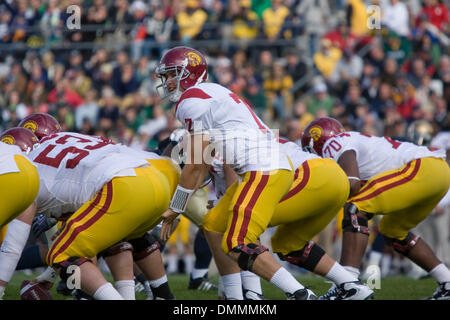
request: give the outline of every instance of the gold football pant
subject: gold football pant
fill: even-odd
[[[106,183],[93,199],[88,201],[69,218],[47,254],[47,262],[50,266],[56,263],[61,262],[71,257],[94,257],[101,251],[124,239],[133,239],[141,236],[160,222],[162,213],[167,209],[172,195],[170,185],[165,176],[153,166],[143,168],[136,168],[136,177],[117,177]]]
[[[203,223],[203,228],[208,231],[223,233],[222,248],[225,253],[227,253],[237,246],[243,244],[256,243],[258,238],[267,228],[271,219],[275,208],[278,203],[288,191],[292,184],[294,172],[289,170],[273,170],[275,171],[263,172],[253,171],[245,173],[242,177],[241,184],[237,181],[229,187],[217,206],[208,212]]]
[[[1,190],[0,195],[0,227],[7,224],[23,212],[35,199],[39,190],[39,177],[36,167],[27,159],[23,156],[15,154],[14,159],[20,172],[13,172],[0,175],[0,186]]]
[[[332,159],[313,159],[305,162],[295,171],[294,180],[289,190],[276,206],[268,226],[279,226],[271,239],[273,251],[284,255],[302,249],[309,241],[329,224],[346,202],[349,192],[349,183],[344,171]],[[204,220],[203,227],[207,230],[224,234],[227,221],[226,205],[233,194],[233,185],[228,190],[216,207],[210,210]]]
[[[379,231],[385,236],[401,240],[405,238],[410,230],[416,226],[428,216],[448,190],[450,183],[450,170],[447,162],[443,159],[429,157],[411,161],[399,169],[387,171],[377,175],[369,180],[358,193],[348,200],[356,205],[359,210],[377,215],[383,215],[380,222]]]

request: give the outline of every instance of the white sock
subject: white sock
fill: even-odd
[[[328,273],[327,273],[325,277],[330,280],[339,285],[346,282],[357,281],[359,281],[358,280],[357,276],[356,278],[353,272],[348,271],[346,267],[342,267],[339,263],[335,262],[334,264]]]
[[[218,287],[218,298],[221,299],[225,299],[225,295],[223,281],[223,277],[221,276],[219,276]]]
[[[1,301],[4,294],[6,288],[4,286],[0,286],[0,299]]]
[[[35,278],[39,282],[47,281],[53,283],[54,283],[58,275],[56,271],[51,267],[47,267],[45,271]]]
[[[124,300],[124,299],[119,293],[112,285],[112,284],[108,282],[98,288],[92,297],[96,300]]]
[[[194,267],[195,260],[195,256],[192,254],[185,254],[183,258],[185,266],[185,270],[184,270],[186,274],[191,274],[192,271]]]
[[[344,269],[349,272],[358,279],[360,274],[360,273],[359,269],[354,267],[348,266],[343,266]]]
[[[149,280],[150,287],[157,288],[166,282],[168,282],[167,276],[166,275],[162,276],[162,277],[155,280]]]
[[[260,277],[257,275],[249,271],[242,271],[240,272],[241,276],[242,286],[245,290],[250,290],[259,294],[262,294],[262,290],[261,286]]]
[[[8,225],[7,231],[3,242],[0,249],[0,279],[6,282],[10,281],[17,266],[17,264],[28,239],[29,234],[31,227],[30,225],[17,219],[13,219]]]
[[[431,276],[439,283],[450,282],[450,270],[442,263],[438,265],[429,272],[430,276]]]
[[[270,280],[270,282],[282,290],[286,293],[288,293],[292,294],[298,290],[304,288],[304,286],[299,283],[284,267],[281,267],[281,268],[277,270]]]
[[[232,273],[234,274],[230,274],[222,276],[221,276],[224,288],[225,297],[228,299],[241,300],[243,300],[243,296],[241,278],[240,273]]]
[[[135,284],[134,280],[120,280],[115,282],[115,286],[120,295],[126,300],[135,300]]]
[[[375,251],[371,251],[369,255],[368,263],[369,267],[370,265],[374,265],[379,266],[382,258],[382,253]]]
[[[194,279],[203,278],[208,272],[208,268],[202,269],[198,269],[194,268],[192,271],[192,279]]]
[[[178,256],[174,254],[169,254],[167,257],[167,272],[168,274],[175,273],[178,271]]]
[[[390,270],[391,266],[392,257],[388,254],[383,254],[381,261],[381,276],[384,277],[388,275]]]

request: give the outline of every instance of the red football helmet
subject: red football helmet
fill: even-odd
[[[207,65],[206,60],[202,53],[192,48],[181,46],[168,50],[162,57],[158,66],[155,71],[158,77],[161,78],[162,84],[156,87],[158,93],[162,99],[168,97],[173,102],[177,102],[181,96],[180,87],[185,90],[206,80],[208,75],[207,70]],[[174,72],[174,77],[169,79],[168,78],[168,72]],[[176,90],[173,86],[168,86],[172,81],[176,81]]]
[[[19,127],[14,127],[16,128],[11,128],[3,132],[0,137],[0,141],[8,144],[15,145],[19,146],[22,151],[28,153],[32,150],[39,145],[39,140],[35,134],[30,130],[25,128]]]
[[[55,118],[49,114],[45,113],[35,113],[27,116],[19,123],[19,127],[30,129],[38,138],[40,141],[44,137],[61,131],[61,126]]]
[[[305,129],[301,140],[303,149],[308,152],[314,153],[322,157],[322,150],[323,146],[327,140],[337,134],[346,131],[340,122],[332,118],[327,117],[323,117],[315,120],[310,123]]]

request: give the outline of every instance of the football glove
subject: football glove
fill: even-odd
[[[54,226],[57,222],[57,220],[46,216],[44,215],[37,215],[33,220],[32,226],[31,229],[35,237],[38,238],[41,234],[45,232]]]

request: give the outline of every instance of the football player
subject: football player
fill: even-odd
[[[72,265],[79,265],[81,272],[81,285],[83,290],[96,299],[122,299],[120,295],[104,278],[90,259],[103,250],[112,246],[126,237],[131,240],[145,238],[146,231],[158,223],[166,201],[167,205],[171,194],[175,188],[179,173],[170,160],[158,159],[150,165],[146,158],[132,153],[131,149],[118,145],[114,145],[102,138],[66,132],[62,132],[45,137],[41,141],[41,147],[33,151],[30,156],[41,172],[41,191],[36,200],[39,210],[56,217],[73,212],[50,249],[47,258],[47,263],[61,270],[60,274],[63,279],[68,276],[65,270]],[[134,254],[143,259],[151,253],[147,239],[142,239],[133,244]]]
[[[217,84],[206,83],[207,73],[206,61],[202,54],[194,49],[186,47],[177,47],[170,50],[163,56],[157,69],[157,73],[163,82],[158,88],[162,90],[162,95],[177,103],[175,108],[176,116],[191,134],[187,149],[187,161],[169,208],[163,215],[162,237],[167,238],[172,226],[172,222],[179,214],[184,213],[189,200],[202,182],[211,165],[211,157],[220,152],[225,161],[238,175],[238,181],[229,187],[216,208],[217,214],[208,213],[207,219],[203,223],[203,228],[208,231],[207,239],[214,255],[221,250],[237,263],[241,269],[251,271],[273,284],[285,292],[288,299],[304,300],[317,298],[313,292],[302,285],[283,267],[277,262],[268,249],[258,243],[258,238],[266,229],[274,216],[274,209],[282,199],[290,197],[289,191],[294,184],[300,190],[309,169],[303,169],[294,174],[294,168],[288,156],[279,150],[278,138],[253,112],[251,108],[238,96],[226,88]],[[279,253],[288,260],[292,253],[292,259],[304,263],[302,258],[305,253],[309,254],[307,261],[312,269],[317,269],[318,263],[321,259],[323,270],[331,271],[336,264],[326,258],[322,249],[304,239],[296,239],[297,236],[280,231],[273,240],[282,240]],[[287,224],[293,213],[289,210],[288,217],[280,215],[280,219],[274,225]],[[334,203],[341,201],[343,206],[345,196],[341,195]],[[219,246],[214,245],[213,237],[221,243]],[[333,176],[339,177],[338,170]]]
[[[344,173],[335,162],[304,153],[298,145],[292,142],[280,141],[282,150],[288,154],[296,170],[296,179],[289,192],[276,207],[269,226],[278,226],[271,240],[273,250],[281,259],[325,277],[335,283],[339,288],[339,294],[336,299],[354,300],[369,299],[373,298],[373,291],[331,258],[315,243],[310,240],[328,225],[343,205],[348,194],[348,185]],[[212,169],[217,194],[222,194],[226,197],[228,193],[226,180],[232,181],[233,171],[217,156],[213,162]],[[209,232],[220,232],[220,226],[223,222],[223,215],[219,214],[224,210],[220,201],[216,207],[209,211],[204,220]],[[228,264],[226,270],[220,270],[227,274],[225,281],[238,271],[234,266]],[[321,194],[321,202],[315,201],[317,194]],[[218,252],[214,251],[216,261],[220,259]],[[234,291],[227,291],[231,296],[236,297]]]
[[[0,299],[3,297],[5,289],[14,272],[27,239],[19,239],[18,235],[29,233],[31,221],[28,214],[34,210],[33,202],[39,190],[39,178],[36,167],[27,158],[26,153],[29,151],[27,147],[11,145],[13,142],[11,133],[15,133],[19,135],[24,135],[30,130],[21,128],[15,128],[4,131],[2,142],[0,142],[0,184],[1,188],[0,197],[0,227],[8,225],[5,237],[0,249]],[[29,141],[30,145],[38,143],[37,137],[32,135]]]
[[[428,216],[448,190],[450,183],[450,170],[445,158],[445,151],[416,145],[408,142],[400,142],[387,137],[378,137],[352,131],[344,132],[343,126],[334,118],[320,118],[311,122],[305,129],[302,139],[302,147],[325,158],[335,159],[345,171],[350,182],[350,194],[344,209],[344,218],[342,223],[343,235],[341,264],[358,276],[361,261],[368,243],[368,220],[375,215],[382,215],[378,231],[385,237],[385,241],[401,254],[407,257],[427,271],[438,283],[438,287],[430,299],[448,299],[450,295],[450,271],[435,255],[430,247],[419,237],[410,231]],[[332,288],[323,298],[332,298],[338,292]]]

